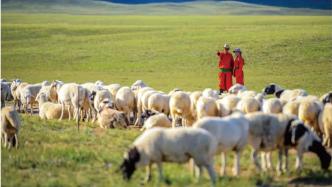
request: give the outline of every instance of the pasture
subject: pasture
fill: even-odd
[[[191,91],[206,88],[217,88],[217,62],[216,51],[221,48],[225,42],[229,42],[232,48],[239,47],[244,51],[245,64],[245,83],[248,88],[259,91],[268,83],[275,82],[287,88],[305,88],[310,94],[321,95],[332,89],[332,73],[331,69],[332,55],[331,16],[178,16],[118,16],[14,13],[2,13],[2,38],[1,77],[8,79],[19,78],[28,82],[38,82],[58,79],[67,82],[84,82],[102,80],[106,83],[119,83],[123,85],[131,85],[136,79],[142,79],[151,87],[167,92],[176,87]],[[36,116],[22,115],[23,123],[20,133],[20,146],[18,150],[2,150],[1,182],[3,186],[139,186],[145,169],[138,170],[129,184],[122,180],[121,176],[114,172],[122,160],[123,153],[141,132],[134,130],[104,130],[91,123],[81,123],[82,129],[78,133],[74,122],[43,121]],[[295,154],[291,154],[290,167],[292,171],[289,176],[285,175],[278,177],[272,173],[264,174],[256,173],[250,161],[250,148],[243,153],[241,161],[241,177],[231,177],[232,155],[228,156],[229,177],[218,178],[218,186],[247,186],[264,185],[283,186],[287,183],[305,185],[316,184],[332,184],[332,174],[320,172],[318,159],[309,153],[304,156],[304,170],[301,175],[296,175],[293,168]],[[198,182],[192,177],[186,165],[164,164],[164,173],[172,182],[172,186],[206,186],[210,183],[207,177]],[[154,178],[148,186],[164,186],[157,183],[157,173],[154,169]],[[220,163],[220,158],[216,157],[215,162]],[[219,172],[219,164],[216,168]]]

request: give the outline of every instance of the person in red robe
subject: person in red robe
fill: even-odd
[[[234,61],[232,54],[229,52],[230,46],[227,44],[224,45],[224,50],[220,52],[220,51],[217,52],[217,56],[219,56],[219,63],[218,67],[220,70],[219,74],[218,72],[219,84],[220,94],[224,92],[224,91],[228,91],[228,90],[232,85],[232,75],[233,71]]]
[[[243,72],[244,60],[242,56],[242,53],[240,48],[236,48],[233,52],[235,53],[234,67],[233,74],[234,75],[236,79],[236,83],[243,85],[244,85],[244,74]]]

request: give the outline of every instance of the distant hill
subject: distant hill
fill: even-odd
[[[153,1],[151,0],[134,0],[129,4],[114,3],[114,1],[130,1],[128,0],[112,0],[112,2],[97,0],[3,0],[1,10],[5,12],[55,13],[78,14],[109,15],[331,15],[331,9],[299,8],[293,8],[272,6],[234,1],[190,1],[182,2],[185,0],[169,0],[172,1],[176,1],[178,2],[154,2],[156,1],[163,1],[161,0],[154,0],[153,3],[131,4],[135,1]],[[301,0],[304,1],[314,1],[312,0]],[[318,1],[326,1],[324,0],[315,0]]]
[[[235,1],[248,3],[260,5],[275,6],[293,8],[301,8],[322,9],[332,9],[332,1],[330,0],[235,0]],[[186,2],[195,1],[193,0],[104,0],[106,1],[116,3],[132,4],[151,3],[160,3],[175,2],[177,3],[182,2]],[[218,1],[226,1],[224,0],[215,0]]]

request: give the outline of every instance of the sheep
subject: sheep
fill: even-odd
[[[306,96],[308,95],[306,91],[302,89],[286,90],[282,88],[278,85],[274,83],[272,83],[268,85],[263,89],[263,93],[267,95],[272,94],[276,94],[274,95],[282,101],[286,101],[287,102],[295,100],[298,96]]]
[[[243,85],[237,83],[235,84],[231,87],[229,88],[228,92],[231,94],[235,94],[235,95],[239,93],[237,92],[242,92],[247,90],[247,88]]]
[[[89,113],[93,113],[93,118],[92,122],[94,122],[97,116],[97,112],[101,109],[101,103],[104,102],[106,101],[104,100],[108,100],[108,102],[113,109],[114,105],[113,107],[114,103],[112,99],[112,97],[110,93],[107,89],[104,89],[100,90],[94,91],[90,94],[89,99],[90,97],[90,103],[94,104],[93,105],[90,109]]]
[[[156,127],[146,131],[135,140],[132,146],[124,156],[124,159],[119,168],[125,180],[130,180],[134,172],[137,167],[146,167],[146,174],[145,181],[148,182],[151,178],[151,168],[152,164],[156,163],[159,171],[159,181],[165,181],[162,170],[162,162],[186,163],[191,157],[201,172],[203,167],[207,169],[212,183],[214,185],[216,181],[215,172],[213,166],[213,157],[217,147],[215,139],[210,133],[203,129],[193,128],[169,129]],[[197,176],[200,177],[200,171]]]
[[[36,99],[35,99],[41,88],[42,87],[41,84],[32,84],[34,85],[29,84],[20,91],[20,98],[21,102],[25,108],[25,111],[27,114],[28,110],[28,105],[30,105],[30,113],[32,116],[33,112],[33,104],[36,104]]]
[[[330,103],[326,103],[324,107],[322,112],[320,114],[319,119],[320,125],[320,129],[322,130],[324,137],[324,139],[323,144],[331,148],[332,146],[332,104]]]
[[[319,114],[322,110],[322,105],[319,100],[313,99],[310,98],[310,97],[306,99],[302,99],[300,102],[298,110],[298,118],[306,124],[310,125],[313,130],[319,135],[322,133],[319,127],[318,120]]]
[[[172,127],[174,128],[178,119],[181,118],[183,122],[182,125],[187,126],[191,126],[194,120],[193,114],[191,112],[190,108],[191,103],[189,95],[182,91],[174,92],[170,99],[170,112],[172,119]]]
[[[5,101],[7,100],[8,101],[12,99],[13,98],[11,93],[10,86],[4,82],[1,82],[1,107],[2,109],[5,105]]]
[[[159,127],[170,128],[172,127],[171,122],[168,118],[164,113],[160,113],[155,115],[154,115],[148,118],[144,123],[143,128],[142,126],[141,131],[147,130],[155,127]]]
[[[197,119],[200,119],[206,116],[219,116],[219,112],[217,104],[215,99],[208,97],[203,96],[198,99],[196,107],[196,111]]]
[[[119,84],[111,84],[109,85],[103,87],[103,88],[108,90],[110,93],[112,97],[112,100],[115,101],[116,94],[117,92],[121,87],[121,85]]]
[[[198,99],[202,96],[202,92],[200,91],[195,91],[190,94],[191,106],[191,113],[192,113],[194,118],[196,119],[197,117],[196,112],[196,108]]]
[[[217,101],[217,102],[222,104],[225,108],[226,110],[230,112],[236,109],[236,107],[238,103],[241,99],[237,96],[233,95],[228,95],[223,98]]]
[[[214,90],[211,89],[211,88],[207,88],[202,91],[202,96],[207,97],[211,97],[216,99],[220,98],[219,97],[218,91]]]
[[[261,106],[263,105],[265,98],[264,94],[260,93],[257,93],[255,97],[254,98],[258,101],[260,102]]]
[[[235,113],[230,116],[224,118],[214,117],[206,117],[195,122],[193,126],[195,128],[202,128],[208,131],[216,138],[218,145],[217,153],[221,153],[222,162],[222,166],[220,172],[221,176],[226,174],[226,152],[231,151],[231,150],[235,151],[235,159],[233,173],[235,176],[239,175],[240,170],[239,165],[240,159],[240,155],[247,143],[249,123],[241,113]]]
[[[18,111],[21,111],[21,94],[20,94],[22,89],[28,85],[29,84],[25,82],[21,82],[21,81],[17,79],[13,81],[11,85],[11,92],[13,96],[14,102],[14,109],[16,109],[16,105],[18,107]]]
[[[88,94],[90,95],[91,93],[96,92],[99,90],[102,90],[103,88],[100,84],[99,82],[98,84],[89,82],[87,83],[80,84],[80,86],[81,86],[87,90],[88,90]]]
[[[143,103],[142,100],[143,96],[145,93],[146,92],[152,91],[153,89],[149,87],[145,87],[141,89],[139,89],[136,93],[137,110],[137,117],[134,125],[137,126],[141,126],[142,122],[143,106],[142,107]]]
[[[69,120],[71,120],[71,108],[73,105],[74,111],[74,118],[78,121],[80,120],[80,116],[79,116],[82,105],[83,107],[83,102],[87,100],[88,96],[88,90],[79,85],[75,83],[66,83],[68,84],[64,84],[59,88],[58,95],[58,100],[59,102],[62,106],[61,115],[59,119],[60,120],[64,119],[63,118],[65,107],[67,104],[68,108]]]
[[[36,100],[38,101],[39,107],[39,117],[42,119],[59,119],[59,118],[61,115],[62,106],[61,104],[49,102],[46,93],[42,92],[41,92],[37,95]],[[64,111],[63,118],[67,119],[69,116],[69,115],[68,111]]]
[[[258,102],[255,98],[249,97],[244,97],[246,98],[242,98],[237,104],[236,108],[241,111],[245,113],[249,113],[259,111],[261,110],[261,106],[259,102],[259,100]]]
[[[115,101],[116,107],[118,110],[122,111],[126,114],[127,118],[127,119],[130,123],[130,115],[132,111],[134,115],[134,119],[136,116],[136,104],[134,92],[128,87],[123,87],[119,89],[116,95]]]
[[[269,99],[268,99],[263,102],[262,111],[266,113],[281,113],[282,111],[283,106],[282,105],[281,101],[277,98],[271,98]]]
[[[17,150],[19,142],[18,139],[19,127],[20,129],[21,122],[20,118],[17,112],[14,108],[8,106],[1,109],[1,141],[4,142],[4,147],[10,149],[12,146],[16,148]]]
[[[101,108],[101,109],[98,113],[98,123],[101,128],[126,128],[129,126],[129,122],[127,118],[125,113],[123,112],[118,111],[111,108],[106,105],[105,107]]]
[[[327,103],[331,103],[332,105],[332,91],[331,91],[327,93],[322,96],[321,95],[320,101],[325,105]]]
[[[133,91],[138,90],[142,88],[147,87],[147,86],[142,80],[138,80],[136,81],[132,84],[131,89]]]
[[[282,110],[284,114],[293,115],[298,116],[298,114],[300,102],[296,101],[292,101],[288,102],[284,105]]]
[[[152,94],[148,99],[148,110],[150,110],[156,112],[163,113],[167,115],[169,115],[169,102],[170,96],[166,95],[167,94],[155,93],[157,94]]]
[[[262,159],[263,170],[267,170],[265,164],[267,160],[267,167],[271,169],[271,160],[270,155],[271,151],[278,149],[278,164],[277,169],[279,175],[282,171],[282,157],[284,153],[286,157],[285,169],[288,171],[288,148],[295,148],[297,151],[297,155],[296,170],[299,172],[302,168],[302,158],[304,152],[309,151],[316,153],[320,160],[322,169],[328,169],[330,163],[331,157],[322,146],[317,136],[301,122],[296,118],[298,117],[282,114],[267,114],[260,112],[245,115],[249,122],[249,127],[248,142],[253,149],[252,156],[252,160],[259,171],[262,169],[257,159],[258,150],[268,153],[267,155],[263,154]]]
[[[249,97],[254,98],[257,96],[257,92],[250,90],[242,90],[244,91],[240,90],[237,94],[238,97],[243,98]]]

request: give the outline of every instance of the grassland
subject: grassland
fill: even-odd
[[[11,13],[7,12],[2,15],[2,37],[1,76],[8,79],[17,78],[30,82],[58,79],[68,82],[81,82],[102,80],[106,83],[119,83],[123,85],[129,85],[137,79],[141,79],[154,88],[166,91],[176,87],[188,90],[195,90],[208,87],[217,88],[217,59],[215,53],[226,42],[230,42],[232,47],[242,47],[246,61],[245,70],[245,82],[250,89],[261,90],[267,83],[276,82],[287,88],[301,87],[313,94],[320,95],[331,89],[332,85],[332,46],[331,25],[332,17],[286,16],[115,16]],[[138,186],[145,170],[138,171],[130,183],[124,182],[119,174],[113,173],[119,164],[123,153],[139,132],[134,130],[101,130],[94,124],[85,124],[78,134],[73,122],[43,121],[34,116],[22,115],[23,125],[20,135],[20,148],[16,150],[2,150],[1,182],[3,186]],[[250,160],[250,148],[244,151],[241,163],[242,177],[225,177],[219,179],[218,186],[247,186],[264,185],[283,186],[290,182],[301,185],[320,184],[331,184],[332,175],[320,172],[318,160],[310,154],[306,155],[304,172],[299,176],[292,172],[289,176],[277,177],[271,173],[267,174],[256,174]],[[164,168],[166,176],[173,181],[173,186],[208,186],[209,182],[207,176],[199,184],[192,178],[185,165],[166,164]],[[155,178],[149,186],[160,186]],[[229,155],[229,169],[230,171],[233,156]],[[295,161],[292,154],[291,167]]]

